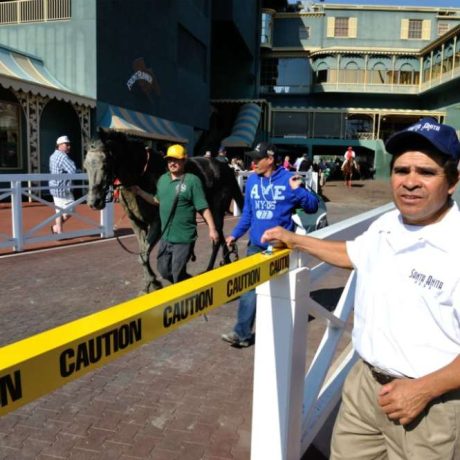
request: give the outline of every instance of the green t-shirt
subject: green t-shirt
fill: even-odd
[[[168,220],[175,197],[177,188],[180,185],[181,179],[172,179],[169,172],[162,175],[157,184],[157,191],[156,198],[159,202],[160,217],[163,236],[162,239],[172,243],[190,243],[196,240],[197,235],[196,212],[205,210],[208,206],[204,193],[200,179],[195,175],[188,173],[185,174],[174,215],[171,219],[165,231],[164,227]]]

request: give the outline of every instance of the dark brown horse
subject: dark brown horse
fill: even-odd
[[[358,171],[358,169],[355,161],[353,158],[349,158],[344,161],[341,167],[342,172],[344,176],[345,183],[347,187],[351,187],[352,185],[352,179],[354,172]]]
[[[123,184],[120,188],[120,201],[131,223],[139,244],[139,254],[144,273],[145,286],[143,292],[149,292],[163,287],[151,267],[149,258],[151,251],[161,236],[161,226],[158,207],[148,203],[129,190],[129,186],[136,185],[155,195],[157,179],[167,170],[164,158],[157,152],[148,152],[141,141],[129,137],[122,133],[99,131],[100,139],[90,141],[84,163],[84,167],[88,175],[89,187],[87,202],[91,209],[104,209],[109,189],[116,177]],[[244,200],[233,171],[229,166],[221,162],[200,157],[191,157],[186,161],[185,170],[198,176],[202,182],[206,197],[220,238],[218,244],[213,245],[208,270],[213,268],[219,250],[222,246],[224,262],[229,262],[229,255],[226,249],[223,231],[224,218],[232,200],[242,209]]]

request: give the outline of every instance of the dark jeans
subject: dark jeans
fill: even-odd
[[[176,283],[183,280],[190,278],[190,276],[186,271],[186,266],[193,252],[194,243],[171,243],[160,239],[157,258],[157,268],[162,277],[172,283]]]
[[[256,294],[255,290],[250,290],[240,297],[237,316],[237,322],[234,328],[234,331],[241,340],[250,340],[252,337],[256,313]],[[264,251],[264,248],[250,244],[247,249],[247,256],[253,255]]]

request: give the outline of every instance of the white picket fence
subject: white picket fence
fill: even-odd
[[[60,239],[94,235],[99,235],[104,238],[113,236],[113,203],[108,203],[104,210],[99,212],[99,221],[91,219],[78,212],[78,205],[86,203],[87,175],[83,173],[58,175],[48,174],[19,174],[15,175],[5,174],[0,175],[0,184],[10,184],[0,187],[0,203],[4,200],[10,200],[11,224],[11,229],[9,233],[0,233],[0,248],[12,247],[14,251],[23,251],[28,244],[39,243]],[[42,198],[43,191],[47,193],[49,189],[47,184],[50,179],[61,179],[72,180],[71,190],[80,190],[82,196],[65,209],[60,209],[58,214],[55,214],[55,208],[53,203]],[[56,216],[69,212],[69,208],[73,208],[72,217],[83,222],[85,228],[72,231],[65,231],[59,235],[52,235],[49,231],[44,234],[39,234],[43,228],[48,229],[54,222]],[[35,202],[46,206],[50,208],[49,216],[27,231],[24,228],[24,202]],[[81,186],[75,183],[81,181]]]

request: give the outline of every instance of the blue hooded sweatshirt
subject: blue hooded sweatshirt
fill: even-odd
[[[244,206],[241,218],[230,234],[237,240],[249,230],[249,236],[250,244],[265,248],[269,245],[260,241],[265,230],[277,226],[281,226],[292,231],[295,225],[291,218],[295,208],[300,207],[307,213],[315,213],[318,208],[318,201],[315,195],[302,186],[293,190],[289,183],[289,179],[294,174],[279,166],[268,178],[254,173],[249,176],[246,185]]]

